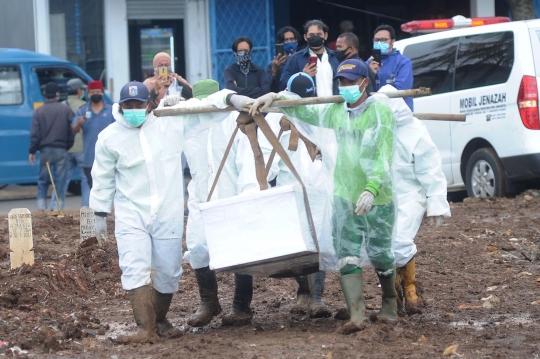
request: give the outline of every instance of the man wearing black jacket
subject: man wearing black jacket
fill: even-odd
[[[358,37],[354,34],[350,32],[346,32],[341,34],[338,38],[336,42],[336,49],[334,52],[337,59],[340,63],[346,60],[351,59],[357,59],[361,60],[358,53],[359,46],[359,42]],[[375,83],[375,76],[373,72],[368,68],[368,74],[369,82],[366,88],[368,95],[373,92],[375,92],[373,84]]]
[[[259,97],[270,92],[270,83],[263,67],[256,65],[251,62],[251,58],[253,45],[251,39],[244,36],[240,36],[232,43],[232,49],[236,58],[236,63],[232,64],[225,68],[224,73],[224,79],[227,89],[234,91],[239,95],[255,98]]]
[[[30,135],[29,161],[32,166],[35,164],[36,158],[35,153],[39,151],[40,155],[40,165],[38,182],[37,201],[37,208],[42,214],[47,207],[47,192],[50,181],[48,171],[46,164],[48,162],[53,169],[53,179],[57,188],[63,188],[66,180],[66,154],[68,149],[73,145],[74,139],[74,135],[71,130],[71,124],[72,112],[68,105],[57,102],[60,95],[58,85],[54,82],[48,82],[45,87],[44,94],[46,101],[43,105],[35,110],[33,116]],[[58,208],[63,209],[65,196],[65,192],[59,191]]]

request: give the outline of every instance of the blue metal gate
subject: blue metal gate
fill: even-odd
[[[275,41],[275,36],[273,10],[273,0],[210,0],[210,18],[211,46],[213,73],[213,78],[220,83],[221,88],[224,88],[223,74],[226,67],[236,61],[230,46],[238,36],[248,36],[253,43],[252,63],[265,67],[273,57],[273,49]]]

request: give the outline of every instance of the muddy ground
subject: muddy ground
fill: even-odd
[[[121,289],[117,255],[113,235],[103,248],[78,246],[79,225],[76,212],[67,217],[33,216],[36,264],[9,271],[7,217],[0,220],[0,356],[52,358],[60,356],[78,358],[202,358],[431,358],[442,357],[446,347],[458,344],[453,358],[534,358],[540,355],[540,270],[538,254],[540,207],[538,192],[530,191],[513,199],[467,199],[462,203],[452,204],[452,216],[440,230],[424,224],[417,238],[419,250],[417,257],[418,276],[427,305],[422,314],[401,318],[395,323],[372,322],[362,331],[348,335],[338,333],[344,322],[333,318],[313,319],[301,314],[292,315],[288,312],[295,301],[296,284],[290,279],[255,278],[253,304],[255,314],[252,325],[237,328],[221,327],[220,315],[206,328],[189,328],[186,324],[187,318],[198,306],[198,293],[193,271],[185,264],[179,292],[175,295],[169,316],[173,324],[186,330],[185,336],[153,345],[118,346],[113,340],[119,334],[134,332],[135,326],[125,292]],[[346,305],[335,272],[328,275],[325,300],[335,313]],[[372,270],[366,270],[365,291],[368,309],[377,310],[380,304],[380,290]],[[225,313],[230,309],[233,291],[233,275],[221,273],[218,277],[221,302]]]

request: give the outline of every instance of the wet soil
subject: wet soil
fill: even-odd
[[[452,217],[439,229],[432,228],[426,220],[418,234],[417,275],[426,305],[422,314],[400,317],[396,323],[371,322],[361,331],[347,335],[339,334],[345,321],[333,318],[310,319],[304,312],[291,314],[290,310],[295,302],[296,282],[292,279],[255,278],[253,303],[254,315],[253,324],[241,327],[221,327],[221,314],[205,328],[189,328],[186,320],[198,307],[199,298],[193,270],[185,263],[179,292],[175,294],[169,315],[170,322],[186,331],[184,336],[152,345],[120,345],[113,343],[116,336],[136,331],[126,293],[122,290],[114,235],[101,248],[96,246],[80,247],[78,213],[61,218],[34,214],[35,265],[9,270],[7,218],[0,219],[0,355],[9,357],[72,358],[244,358],[252,359],[295,358],[441,358],[446,348],[457,344],[448,357],[461,358],[532,358],[540,356],[540,273],[539,242],[540,200],[532,190],[512,199],[466,199],[461,203],[452,204]],[[334,314],[345,307],[337,273],[328,273],[324,298]],[[380,307],[380,287],[372,270],[365,269],[365,293],[368,310],[375,311]],[[220,301],[225,315],[231,308],[234,280],[232,274],[222,273],[218,275]]]

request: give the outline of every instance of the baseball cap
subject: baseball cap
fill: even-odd
[[[342,62],[338,67],[337,73],[334,78],[335,79],[344,78],[352,81],[356,81],[360,76],[364,77],[368,77],[368,71],[367,67],[365,63],[357,59],[349,59]]]
[[[217,81],[210,79],[204,79],[200,80],[193,84],[193,97],[194,97],[200,100],[209,96],[210,95],[219,91],[219,84]]]
[[[149,102],[149,91],[147,87],[143,83],[136,81],[131,81],[123,86],[120,92],[120,99],[119,104],[130,100],[134,100],[142,102]]]
[[[315,85],[311,76],[304,72],[300,72],[291,76],[287,83],[288,92],[289,91],[296,94],[303,98],[308,97],[315,97]]]
[[[57,83],[53,82],[48,82],[45,86],[44,91],[45,97],[48,98],[52,98],[56,96],[56,93],[60,92],[60,89]]]
[[[82,81],[82,80],[78,78],[76,78],[69,80],[67,83],[67,87],[68,91],[75,91],[81,88],[86,89],[87,87]]]
[[[94,90],[99,89],[103,90],[103,84],[102,82],[97,80],[93,80],[88,83],[88,90]]]

